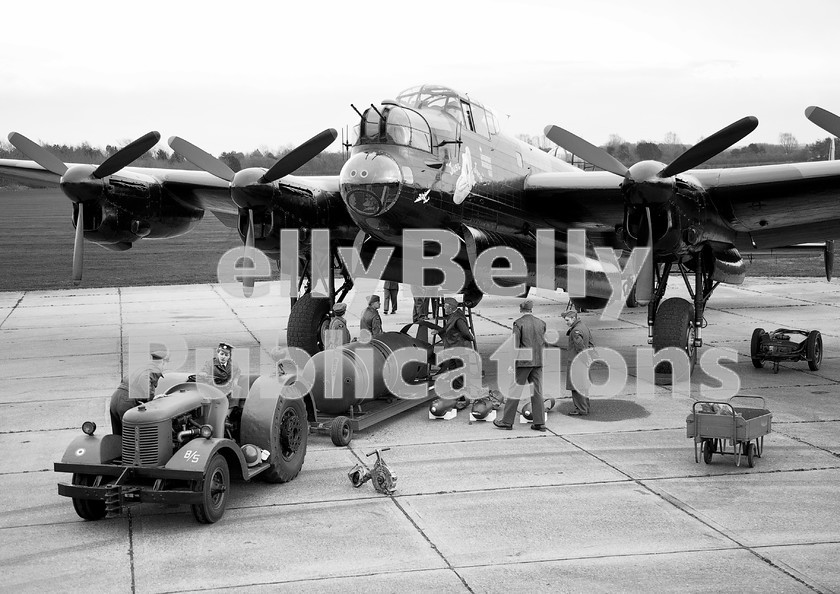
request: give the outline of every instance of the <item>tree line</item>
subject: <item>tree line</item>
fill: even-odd
[[[700,168],[717,168],[828,160],[832,138],[828,137],[810,144],[800,145],[792,133],[781,133],[779,137],[779,144],[761,143],[751,143],[743,147],[732,148],[717,155],[700,166]],[[617,134],[610,135],[607,143],[600,147],[627,167],[639,161],[651,160],[669,163],[692,146],[680,142],[676,134],[669,132],[661,142],[643,140],[636,143],[627,142]],[[549,152],[557,151],[556,146],[544,136],[518,135],[519,139]],[[579,164],[577,160],[568,155],[561,155],[571,162]],[[837,144],[840,139],[833,139]],[[580,166],[587,168],[584,163]]]
[[[715,168],[826,160],[829,154],[831,137],[810,144],[800,145],[791,133],[782,133],[779,137],[779,144],[751,143],[743,147],[733,148],[719,154],[699,167]],[[643,160],[653,160],[669,163],[692,145],[682,144],[675,133],[667,133],[662,142],[642,141],[631,143],[614,134],[610,136],[607,143],[602,146],[607,152],[628,167],[634,163]],[[43,146],[66,163],[84,163],[99,164],[118,151],[120,147],[108,144],[103,150],[84,142],[77,146],[62,144],[48,144]],[[217,157],[235,171],[251,167],[261,167],[268,168],[292,149],[285,149],[275,152],[256,149],[250,152],[224,151]],[[324,151],[294,173],[305,175],[338,175],[347,156],[344,151],[334,152]],[[160,148],[150,150],[132,164],[140,167],[197,169],[178,154]],[[572,156],[566,155],[544,136],[519,134],[519,139],[547,151],[552,151],[587,169],[586,164],[576,161]],[[7,142],[0,142],[0,159],[29,159]],[[15,185],[0,178],[0,186]]]

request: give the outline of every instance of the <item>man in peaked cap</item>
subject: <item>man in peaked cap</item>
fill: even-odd
[[[579,354],[593,345],[590,331],[574,310],[567,310],[561,315],[569,326],[567,333],[568,339],[568,345],[566,371],[566,389],[571,390],[574,407],[568,414],[572,416],[587,416],[590,411],[590,401],[587,395],[589,386],[587,376],[586,385],[578,386],[572,383],[571,374],[572,362]]]

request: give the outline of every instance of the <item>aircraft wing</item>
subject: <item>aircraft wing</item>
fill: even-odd
[[[734,245],[740,249],[771,248],[809,242],[818,242],[840,237],[840,162],[816,162],[722,169],[691,170],[680,177],[706,192],[708,203],[716,212],[706,216],[734,232]],[[623,223],[624,201],[620,187],[623,178],[607,172],[581,172],[534,173],[526,179],[524,204],[527,211],[544,218],[556,227],[608,228]]]
[[[0,159],[0,177],[25,185],[37,187],[57,187],[61,177],[55,173],[48,171],[33,161],[29,161],[6,159]]]

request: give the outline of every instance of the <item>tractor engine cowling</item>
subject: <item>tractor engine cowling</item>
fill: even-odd
[[[147,466],[157,466],[164,465],[180,445],[178,434],[182,431],[208,424],[213,428],[213,437],[224,437],[225,419],[229,405],[227,397],[220,391],[210,386],[192,383],[186,383],[175,387],[169,395],[161,396],[127,411],[123,418],[122,449],[122,460],[124,465]]]

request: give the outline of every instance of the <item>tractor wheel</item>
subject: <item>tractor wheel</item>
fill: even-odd
[[[314,298],[311,293],[307,293],[296,301],[291,310],[287,325],[287,343],[289,347],[297,347],[312,355],[324,349],[324,333],[329,324],[330,300],[325,298]]]
[[[338,416],[331,422],[330,429],[330,433],[333,444],[340,447],[346,446],[351,442],[353,434],[352,426],[348,417],[344,416]]]
[[[73,507],[78,515],[85,520],[93,521],[103,519],[106,515],[106,506],[104,501],[72,498]],[[89,486],[93,484],[95,476],[75,473],[72,476],[72,485],[78,485]]]
[[[206,470],[202,484],[202,503],[191,505],[194,518],[200,523],[209,524],[214,523],[221,519],[225,511],[230,483],[229,469],[227,461],[222,454],[215,454],[211,460]]]
[[[752,362],[755,368],[763,368],[765,362],[759,357],[760,350],[761,338],[765,333],[762,328],[756,328],[753,332],[751,340],[750,354]]]
[[[653,332],[653,350],[657,352],[668,347],[676,347],[687,353],[689,360],[689,373],[693,372],[697,357],[697,350],[694,346],[694,308],[692,303],[680,298],[671,298],[662,302],[657,311]],[[670,363],[664,362],[655,367],[656,383],[667,385],[672,382],[672,372]]]
[[[823,351],[823,345],[820,331],[812,330],[814,331],[809,332],[806,342],[806,356],[810,370],[815,371],[820,369]]]
[[[289,482],[297,476],[301,469],[306,453],[309,428],[305,404],[302,398],[281,398],[277,402],[271,428],[271,444],[269,458],[270,468],[258,476],[271,483],[282,483]]]

